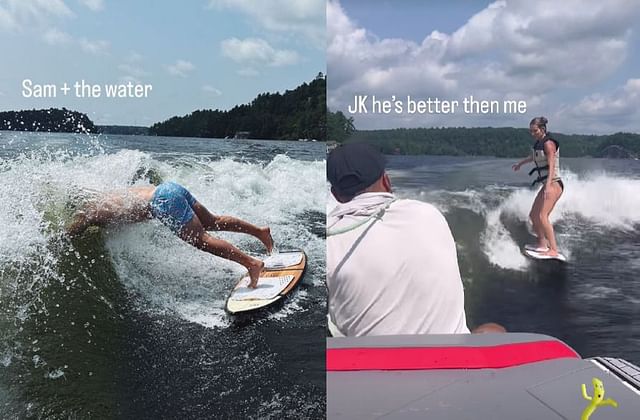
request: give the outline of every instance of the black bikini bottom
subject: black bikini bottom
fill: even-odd
[[[559,179],[552,182],[557,182],[561,188],[562,191],[564,191],[564,185],[561,179]],[[544,182],[542,181],[536,180],[533,185],[535,185],[536,182]]]

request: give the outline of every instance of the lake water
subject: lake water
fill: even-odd
[[[324,233],[326,197],[324,144],[272,141],[197,139],[157,137],[0,132],[0,418],[323,418],[325,411],[324,343],[326,306]],[[133,185],[147,185],[153,180],[175,180],[188,188],[213,214],[229,214],[259,225],[270,225],[277,247],[304,249],[308,256],[308,270],[301,284],[280,307],[247,317],[232,317],[223,310],[226,296],[245,270],[241,265],[204,253],[183,242],[156,221],[89,231],[71,242],[62,229],[88,191],[106,191]],[[263,246],[252,236],[222,232],[218,235],[254,255],[263,254]]]
[[[398,196],[430,202],[444,212],[457,243],[459,262],[465,288],[467,318],[470,326],[491,321],[503,324],[509,331],[544,333],[563,339],[584,357],[600,355],[624,358],[636,364],[640,363],[640,248],[640,160],[562,159],[561,164],[565,191],[551,215],[560,249],[569,258],[567,266],[556,262],[538,262],[525,258],[521,252],[521,246],[534,240],[527,218],[537,190],[531,188],[527,167],[515,173],[511,167],[518,160],[477,157],[390,156],[388,165],[392,183]]]

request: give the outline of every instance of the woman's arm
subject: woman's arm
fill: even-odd
[[[512,167],[514,171],[518,171],[522,165],[533,161],[533,157],[532,155],[528,156],[528,157],[513,165]]]

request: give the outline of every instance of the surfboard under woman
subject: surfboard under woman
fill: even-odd
[[[518,171],[522,165],[532,162],[536,165],[529,174],[536,174],[537,176],[532,185],[539,183],[543,185],[537,194],[531,209],[529,216],[533,225],[533,229],[537,237],[537,243],[533,245],[526,245],[525,248],[532,250],[543,256],[555,257],[559,255],[553,227],[548,217],[565,189],[559,174],[559,142],[551,137],[547,131],[547,117],[536,117],[531,120],[529,128],[530,133],[535,140],[532,154],[514,165],[513,166],[514,171]]]

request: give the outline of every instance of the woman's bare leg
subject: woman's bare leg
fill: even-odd
[[[549,191],[549,196],[544,201],[539,220],[545,235],[549,243],[549,250],[543,254],[553,256],[557,256],[558,254],[557,243],[555,237],[553,226],[549,220],[549,215],[562,194],[562,189],[558,183],[556,182],[551,184]]]
[[[230,216],[218,216],[214,215],[200,203],[196,202],[192,208],[200,221],[204,230],[224,231],[244,233],[249,234],[259,239],[265,246],[269,255],[273,248],[273,240],[271,236],[269,227],[258,227],[243,220]]]
[[[544,193],[542,188],[538,193],[535,199],[530,212],[529,216],[533,226],[533,229],[537,237],[537,248],[541,249],[545,249],[548,247],[547,242],[545,235],[544,230],[540,221],[540,215],[543,207],[544,201]]]
[[[264,266],[264,262],[260,260],[250,257],[231,244],[223,240],[214,237],[208,234],[205,230],[197,215],[194,215],[190,222],[184,226],[179,235],[181,239],[204,251],[212,254],[238,263],[247,268],[250,278],[250,283],[249,287],[253,288],[257,287],[259,275]]]

